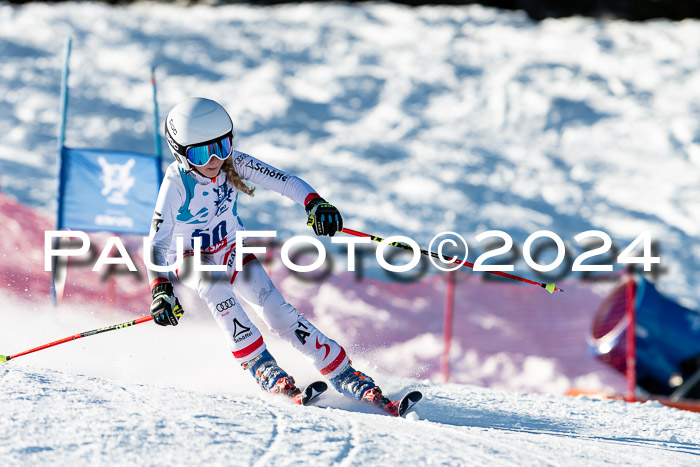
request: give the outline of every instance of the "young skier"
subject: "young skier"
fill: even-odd
[[[173,291],[171,276],[196,292],[206,303],[225,336],[235,359],[251,373],[264,390],[288,395],[301,404],[301,392],[295,385],[294,379],[280,367],[267,349],[261,333],[249,319],[239,301],[243,298],[262,307],[262,319],[272,329],[308,358],[338,391],[352,398],[374,404],[393,414],[398,414],[398,403],[386,399],[370,377],[354,369],[344,349],[317,329],[283,298],[253,254],[248,254],[241,260],[246,273],[239,275],[236,269],[236,232],[245,229],[237,213],[238,194],[242,192],[252,196],[254,189],[244,184],[243,179],[273,190],[304,206],[315,234],[332,236],[342,229],[342,218],[337,209],[322,198],[303,180],[269,165],[249,155],[232,149],[234,134],[231,117],[219,103],[203,98],[190,98],[176,105],[166,117],[165,135],[175,161],[168,167],[158,195],[149,237],[153,264],[161,266],[174,264],[177,258],[176,237],[182,237],[185,251],[183,264],[173,273],[148,270],[153,299],[151,313],[157,325],[177,325],[184,311]],[[201,262],[206,265],[226,265],[226,272],[190,273],[195,237],[201,238]]]

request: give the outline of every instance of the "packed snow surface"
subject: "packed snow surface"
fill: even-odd
[[[419,420],[398,419],[375,413],[356,404],[334,404],[333,396],[319,401],[314,407],[299,407],[273,398],[221,393],[202,393],[184,389],[113,383],[102,379],[47,370],[1,369],[3,416],[0,421],[4,433],[0,453],[4,465],[37,464],[226,465],[552,465],[697,465],[700,439],[698,417],[653,403],[631,405],[617,402],[496,392],[468,386],[412,383],[427,396],[416,411]]]
[[[199,95],[219,100],[234,116],[237,148],[301,176],[342,211],[348,227],[380,235],[405,234],[424,245],[440,230],[457,231],[471,241],[472,261],[482,248],[472,237],[491,228],[507,231],[519,246],[536,230],[553,230],[570,245],[575,257],[582,251],[573,236],[589,229],[605,230],[620,249],[648,229],[659,244],[663,268],[658,287],[691,307],[700,305],[700,221],[700,21],[632,23],[574,18],[533,23],[522,12],[506,12],[477,6],[412,8],[388,4],[319,3],[262,8],[242,5],[185,7],[144,3],[124,8],[90,3],[9,5],[0,3],[0,127],[0,189],[49,214],[56,209],[56,141],[63,39],[73,37],[66,145],[154,152],[150,68],[155,65],[161,115],[183,98]],[[213,323],[192,312],[178,328],[163,329],[147,324],[79,340],[0,365],[0,462],[4,465],[71,464],[381,465],[412,464],[491,465],[697,465],[700,452],[700,414],[673,410],[654,403],[637,404],[500,391],[414,379],[375,367],[371,355],[354,348],[354,362],[372,375],[392,398],[414,387],[426,394],[411,420],[389,418],[329,391],[314,407],[301,408],[262,394],[228,354]],[[0,352],[5,355],[83,331],[134,318],[100,304],[55,311],[16,299],[34,294],[41,273],[34,273],[25,287],[1,285]],[[277,228],[282,236],[307,232],[302,208],[260,189],[254,199],[242,199],[241,216],[249,229]],[[303,384],[318,378],[284,343],[267,341],[280,361]],[[26,218],[0,227],[6,245],[22,238]],[[321,304],[344,298],[335,287],[317,289]],[[427,337],[410,341],[412,351],[440,348]],[[532,277],[533,271],[517,260],[515,274]],[[354,312],[367,321],[373,309],[365,303]],[[0,251],[14,262],[21,245],[12,243],[13,252]],[[390,352],[400,366],[399,345]]]
[[[411,388],[421,390],[425,396],[409,419],[395,419],[329,390],[311,407],[299,407],[271,395],[261,394],[250,378],[230,357],[211,322],[190,322],[174,328],[154,328],[151,322],[93,337],[88,337],[0,365],[0,460],[3,465],[81,464],[176,465],[513,465],[697,465],[700,453],[700,414],[671,409],[656,402],[638,403],[499,391],[470,386],[409,379],[374,373],[387,394],[396,399]],[[84,310],[56,314],[48,310],[33,310],[39,320],[27,321],[27,310],[10,301],[4,320],[15,332],[0,331],[3,348],[36,345],[83,330],[119,322],[120,316],[91,315]],[[297,359],[288,345],[270,338],[268,342],[279,359],[304,385],[318,378],[306,363]],[[355,364],[369,371],[371,365],[359,359]]]

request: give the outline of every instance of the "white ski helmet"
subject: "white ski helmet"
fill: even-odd
[[[168,145],[174,157],[182,169],[189,171],[194,166],[203,166],[214,156],[223,160],[230,156],[232,149],[232,142],[234,135],[232,120],[224,108],[218,103],[209,99],[196,97],[187,99],[179,103],[168,113],[165,123],[165,134]]]

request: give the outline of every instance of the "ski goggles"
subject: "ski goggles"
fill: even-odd
[[[229,157],[232,151],[232,145],[233,135],[230,133],[222,137],[195,145],[184,147],[184,153],[189,163],[195,166],[200,167],[205,165],[210,161],[212,157],[216,157],[222,161]]]
[[[212,157],[216,157],[221,160],[228,158],[232,152],[232,147],[233,133],[232,131],[220,137],[207,141],[193,145],[185,146],[181,146],[174,141],[166,124],[165,135],[169,145],[176,154],[176,158],[180,162],[179,156],[186,158],[190,164],[199,167],[206,165]]]

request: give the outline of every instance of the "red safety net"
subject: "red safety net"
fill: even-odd
[[[605,298],[613,287],[612,283],[572,281],[559,285],[566,291],[550,295],[541,289],[502,282],[485,282],[472,275],[458,274],[455,297],[452,345],[450,352],[450,381],[502,388],[539,392],[566,393],[572,389],[618,393],[625,391],[626,385],[623,377],[595,357],[590,341],[591,329],[598,309],[605,308]]]
[[[312,317],[320,328],[346,346],[350,354],[390,374],[441,380],[447,375],[450,382],[526,391],[564,394],[573,389],[611,394],[623,394],[627,386],[623,375],[596,357],[591,341],[591,331],[596,314],[620,278],[604,282],[569,281],[559,284],[566,292],[550,294],[541,288],[512,281],[489,281],[469,270],[455,272],[452,320],[446,319],[446,306],[450,301],[448,274],[434,274],[418,282],[406,284],[372,279],[357,281],[348,273],[334,274],[321,284],[305,284],[290,276],[286,269],[275,267],[272,278],[286,296],[303,314]]]

